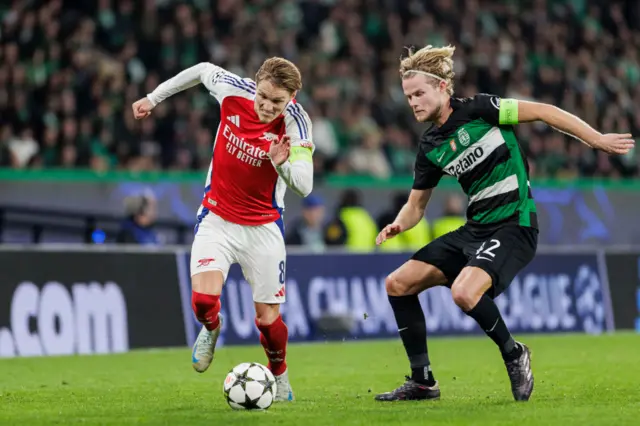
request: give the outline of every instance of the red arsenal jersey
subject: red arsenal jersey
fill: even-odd
[[[242,78],[215,65],[202,80],[209,91],[218,101],[221,107],[221,120],[215,137],[212,160],[206,179],[204,196],[198,215],[198,222],[210,211],[230,222],[245,225],[260,225],[277,221],[282,229],[282,212],[284,208],[284,195],[287,185],[279,176],[267,155],[271,142],[286,134],[291,136],[291,146],[312,146],[311,123],[308,115],[300,105],[292,100],[279,117],[267,124],[261,123],[254,109],[254,101],[256,93],[256,83],[250,79]]]

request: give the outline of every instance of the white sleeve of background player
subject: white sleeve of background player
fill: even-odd
[[[234,74],[229,72],[222,68],[211,63],[203,62],[186,69],[162,83],[151,93],[146,96],[154,106],[171,96],[201,83],[207,88],[211,95],[215,97],[220,103],[225,96],[240,94],[247,97],[255,94],[255,83],[248,79],[243,79]]]
[[[292,190],[301,196],[305,197],[310,194],[313,188],[313,173],[314,175],[312,155],[315,149],[312,140],[312,125],[309,117],[302,107],[298,104],[291,103],[285,110],[285,117],[286,135],[290,137],[291,143],[291,149],[289,160],[284,163],[280,166],[275,166],[278,173]]]

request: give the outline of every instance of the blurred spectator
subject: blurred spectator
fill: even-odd
[[[157,207],[157,202],[152,193],[145,193],[128,197],[124,200],[125,208],[125,215],[126,217],[116,238],[116,243],[127,244],[155,245],[160,243],[158,236],[153,227],[156,219]]]
[[[328,245],[337,245],[346,247],[347,250],[357,252],[369,252],[375,249],[375,239],[378,233],[376,224],[366,209],[362,206],[361,201],[360,194],[357,190],[351,189],[343,192],[335,216],[327,226],[325,232],[325,239]]]
[[[291,245],[302,246],[313,251],[319,252],[324,250],[325,246],[324,235],[324,226],[325,208],[324,203],[321,197],[313,194],[311,194],[302,200],[302,217],[296,220],[288,227],[289,231],[286,236],[285,241],[287,245]]]
[[[389,177],[391,173],[391,168],[381,148],[381,134],[376,130],[371,130],[362,136],[362,140],[360,144],[352,148],[348,157],[348,162],[350,169],[353,173],[372,176],[378,178],[384,179]]]
[[[416,144],[425,127],[414,120],[401,89],[397,67],[405,45],[455,44],[456,96],[466,96],[481,92],[554,103],[576,114],[601,131],[640,133],[640,52],[640,1],[606,1],[555,0],[480,2],[476,0],[400,1],[353,0],[345,1],[292,1],[202,0],[193,2],[112,0],[86,2],[14,0],[0,5],[0,165],[17,168],[40,167],[88,167],[96,169],[179,170],[208,168],[212,137],[220,121],[215,102],[203,88],[190,90],[159,106],[150,118],[140,123],[131,119],[130,103],[154,89],[161,81],[200,61],[211,61],[243,76],[252,76],[266,56],[281,55],[299,64],[305,85],[297,97],[312,115],[317,148],[316,173],[354,173],[386,178],[393,174],[410,174]],[[518,130],[524,151],[529,155],[532,176],[571,177],[578,176],[627,177],[638,176],[637,151],[623,158],[601,155],[562,135],[551,133],[545,124],[519,125]]]
[[[39,146],[33,138],[31,129],[25,128],[20,135],[15,135],[8,140],[7,147],[11,157],[10,156],[11,165],[15,168],[26,168],[39,150]]]
[[[447,233],[454,231],[466,223],[465,208],[463,200],[461,196],[452,194],[447,197],[442,215],[437,219],[433,221],[433,239],[438,238]]]
[[[382,251],[416,251],[426,245],[431,241],[431,231],[427,219],[423,217],[416,226],[384,242],[380,247]],[[408,194],[404,192],[399,192],[394,196],[391,208],[380,215],[377,222],[379,232],[386,226],[394,222],[399,212],[408,200]]]

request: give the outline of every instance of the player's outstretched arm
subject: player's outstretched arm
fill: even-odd
[[[171,96],[197,85],[201,83],[206,83],[208,77],[217,71],[220,68],[211,63],[203,62],[186,69],[169,79],[160,84],[153,92],[146,96],[154,106]]]
[[[621,134],[614,133],[602,134],[594,129],[588,124],[576,116],[553,105],[519,100],[503,99],[500,110],[501,119],[505,116],[505,120],[520,122],[543,121],[552,127],[581,141],[591,147],[608,153],[625,154],[634,146],[635,142],[630,133]],[[511,118],[506,118],[508,113]],[[506,105],[509,101],[512,105]]]
[[[220,68],[210,63],[203,62],[182,71],[176,75],[160,84],[156,89],[145,97],[137,101],[132,106],[135,119],[145,118],[150,114],[152,109],[158,104],[173,95],[202,83],[206,85],[211,80],[210,76],[220,69]]]
[[[378,235],[376,239],[376,244],[379,245],[391,238],[416,226],[425,215],[426,207],[432,195],[433,188],[422,190],[412,189],[407,202],[400,211],[392,224],[387,225]]]
[[[282,139],[272,142],[269,153],[272,163],[278,173],[291,189],[299,195],[305,197],[309,195],[313,188],[313,172],[312,149],[298,144],[292,146],[290,136],[286,135]]]

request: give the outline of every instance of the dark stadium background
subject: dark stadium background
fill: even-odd
[[[215,100],[200,86],[163,102],[146,121],[133,121],[130,104],[184,68],[207,60],[250,78],[267,56],[283,56],[300,66],[304,86],[297,99],[311,115],[315,145],[315,188],[306,201],[288,191],[285,218],[289,243],[304,216],[315,216],[317,240],[289,247],[286,317],[295,342],[398,338],[384,292],[384,276],[403,262],[415,247],[403,246],[393,253],[370,246],[357,249],[346,244],[349,232],[377,231],[395,213],[411,186],[417,139],[425,127],[414,120],[401,89],[397,65],[407,46],[455,44],[455,95],[466,96],[480,92],[551,103],[579,116],[601,132],[640,132],[640,1],[600,0],[112,0],[76,1],[17,0],[0,2],[0,342],[0,356],[68,355],[175,346],[185,347],[166,356],[187,360],[196,327],[189,306],[188,254],[219,113]],[[538,333],[543,370],[567,380],[586,399],[575,402],[584,414],[606,399],[614,408],[635,394],[624,373],[611,380],[623,390],[612,395],[582,390],[609,365],[632,372],[637,364],[600,341],[636,354],[637,335],[625,336],[624,330],[640,330],[640,186],[637,148],[625,156],[606,156],[539,123],[517,126],[517,135],[528,158],[541,231],[538,258],[520,274],[498,304],[515,334]],[[233,267],[223,298],[227,320],[222,343],[230,346],[222,362],[233,364],[250,352],[229,345],[256,345],[251,298],[239,268]],[[30,392],[63,392],[62,380],[40,386],[41,365],[54,372],[57,364],[7,364],[0,363],[0,375],[14,374],[4,390],[29,392],[15,400],[12,423],[25,423],[72,399],[51,403]],[[480,330],[454,307],[445,288],[422,295],[429,331],[436,336],[480,335]],[[463,218],[465,202],[455,180],[443,179],[427,209],[428,240],[445,218]],[[158,238],[157,245],[121,244],[124,226],[141,207],[143,197],[150,206],[148,232]],[[112,383],[83,358],[51,359],[71,373],[79,361],[77,381],[94,380],[96,395]],[[381,351],[399,364],[405,361],[401,350],[348,345],[352,360]],[[309,376],[329,389],[341,377],[316,378],[323,368],[314,357],[304,359]],[[361,208],[368,218],[349,230],[339,220],[345,207]],[[564,364],[549,354],[555,349],[567,353],[574,344],[586,356]],[[543,388],[542,409],[554,410],[562,388]],[[466,354],[465,339],[434,340],[458,354]],[[555,420],[594,422],[568,407]],[[176,375],[171,391],[183,378],[159,359],[148,364]],[[106,357],[124,373],[133,358]],[[480,378],[470,387],[458,381],[460,393],[492,384]],[[119,423],[118,402],[104,405]],[[153,306],[165,307],[164,314],[153,314]],[[149,372],[135,378],[142,387]],[[630,417],[608,418],[622,425]],[[123,375],[121,386],[134,386]],[[292,345],[303,355],[306,345]],[[352,376],[347,387],[361,382]],[[33,411],[23,404],[40,403]],[[483,353],[480,345],[467,353]],[[471,407],[468,421],[477,420]],[[336,392],[363,392],[348,388]]]

